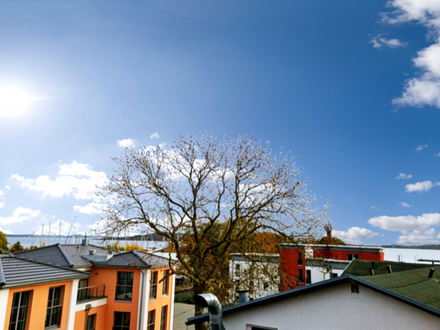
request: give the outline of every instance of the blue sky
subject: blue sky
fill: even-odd
[[[311,190],[321,197],[320,204],[331,203],[332,223],[337,235],[349,242],[369,244],[414,244],[440,242],[440,2],[427,0],[359,1],[216,1],[212,0],[102,1],[42,1],[1,1],[0,7],[0,231],[17,234],[48,231],[50,222],[52,233],[70,233],[88,232],[103,218],[97,211],[102,201],[95,196],[95,185],[103,183],[112,172],[112,157],[121,155],[124,147],[172,144],[180,134],[209,132],[218,137],[252,133],[258,140],[269,141],[274,151],[289,150],[295,155]]]

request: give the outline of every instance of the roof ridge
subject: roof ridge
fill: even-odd
[[[13,255],[8,257],[13,258],[20,260],[34,263],[56,268],[78,273],[85,274],[89,274],[86,272],[80,271],[75,269],[64,267],[43,262],[25,258],[22,258],[15,255]]]
[[[144,256],[139,255],[138,253],[142,251],[132,250],[130,251],[128,251],[135,255],[138,259],[148,267],[149,267],[153,266],[151,264],[146,262],[143,257]]]
[[[6,281],[3,269],[2,263],[2,259],[0,256],[0,286],[2,286],[6,284]]]
[[[66,260],[70,267],[73,267],[74,265],[74,264],[71,260],[69,256],[67,254],[62,247],[60,243],[57,243],[56,245],[60,251],[63,256]]]

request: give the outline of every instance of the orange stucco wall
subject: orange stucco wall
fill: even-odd
[[[156,299],[150,300],[149,301],[148,311],[155,310],[155,329],[160,329],[161,315],[161,311],[162,307],[168,305],[168,312],[166,326],[166,330],[170,330],[171,306],[171,278],[169,278],[169,282],[168,295],[162,295],[163,286],[163,282],[164,272],[167,268],[159,268],[151,271],[158,271],[158,278],[157,295]]]
[[[95,330],[106,330],[105,325],[106,309],[106,305],[105,305],[97,307],[93,307],[89,312],[85,311],[79,311],[75,313],[75,317],[74,330],[84,330],[86,325],[86,316],[96,314],[95,325]],[[110,329],[112,328],[107,328]]]
[[[93,267],[91,270],[91,276],[89,279],[89,286],[105,284],[105,293],[107,297],[107,306],[105,310],[104,323],[104,329],[111,329],[113,325],[114,313],[115,311],[122,312],[130,312],[130,330],[135,330],[137,323],[139,294],[140,288],[139,284],[140,280],[140,269],[128,269],[106,268],[97,268]],[[117,277],[118,271],[122,271],[133,272],[134,274],[132,301],[115,301]]]
[[[112,329],[114,318],[114,312],[130,312],[130,330],[137,330],[138,309],[139,302],[141,271],[138,269],[102,268],[97,268],[93,267],[91,270],[91,276],[89,279],[89,286],[105,284],[105,294],[107,297],[107,304],[105,310],[99,311],[99,314],[104,314],[104,329]],[[162,295],[164,270],[169,268],[159,268],[150,271],[158,271],[157,298],[150,300],[148,290],[145,303],[148,303],[148,311],[155,310],[155,329],[159,329],[161,317],[161,307],[168,305],[167,325],[166,329],[169,330],[171,314],[171,283],[169,283],[169,290],[168,295]],[[131,301],[115,301],[117,277],[117,273],[122,271],[134,272],[133,292]],[[83,315],[82,322],[85,322]],[[98,319],[101,316],[97,315]]]
[[[52,287],[64,286],[62,307],[61,326],[58,328],[63,330],[67,328],[67,323],[70,298],[72,287],[72,281],[67,281],[65,282],[59,282],[48,284],[36,285],[10,289],[9,291],[6,315],[6,319],[4,321],[4,329],[8,329],[10,319],[13,297],[14,293],[24,291],[32,291],[30,301],[27,329],[44,329],[46,316],[49,289]]]

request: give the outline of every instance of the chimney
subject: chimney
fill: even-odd
[[[386,267],[388,271],[388,273],[392,273],[392,270],[391,265],[386,265]]]
[[[249,299],[248,294],[249,290],[238,290],[237,292],[239,295],[239,303],[243,303],[249,301]]]
[[[430,268],[430,272],[429,273],[428,278],[432,278],[435,271],[435,269],[434,268]]]
[[[327,244],[331,244],[332,242],[332,227],[329,222],[328,224],[324,226],[325,231],[326,229],[327,235]]]

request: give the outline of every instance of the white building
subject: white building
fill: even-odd
[[[402,330],[411,329],[440,329],[440,310],[417,300],[417,293],[410,298],[365,280],[349,275],[328,280],[276,294],[223,309],[223,324],[226,330],[232,329],[237,330],[293,330],[321,330],[336,329],[340,330],[365,329],[381,329],[386,330],[397,329]],[[209,320],[209,314],[204,314],[187,320],[187,325],[201,323]],[[421,283],[426,282],[427,275],[421,279]],[[432,285],[438,284],[435,279],[431,279]],[[438,295],[440,299],[440,289]]]
[[[234,283],[234,287],[230,292],[230,302],[232,303],[238,301],[238,291],[248,291],[248,296],[250,300],[259,298],[279,292],[279,254],[259,254],[261,253],[243,254],[236,253],[231,255],[229,270],[230,275]]]

